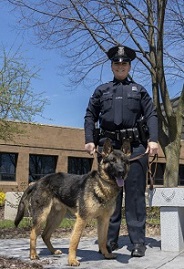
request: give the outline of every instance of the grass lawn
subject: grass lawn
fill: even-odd
[[[160,223],[159,208],[155,207],[150,207],[152,208],[147,208],[147,224],[152,225],[159,225]],[[72,228],[75,221],[75,219],[71,217],[67,218],[65,218],[60,225],[60,229],[61,228],[65,229]],[[1,219],[0,222],[0,229],[7,228],[11,228],[15,227],[13,222],[14,221]],[[20,228],[29,227],[31,227],[31,218],[23,218],[19,225]],[[123,207],[122,214],[122,225],[124,225],[126,224],[125,217],[125,211]],[[96,226],[96,221],[92,219],[88,225],[95,228]]]

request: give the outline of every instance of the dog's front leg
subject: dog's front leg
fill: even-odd
[[[80,264],[80,263],[76,258],[76,253],[79,242],[84,228],[85,228],[87,222],[78,215],[77,216],[76,221],[73,229],[70,241],[69,251],[68,262],[70,266],[79,266]]]
[[[103,254],[106,259],[115,259],[117,256],[115,254],[111,253],[108,252],[107,247],[107,238],[109,223],[110,217],[106,216],[102,216],[104,217],[100,217],[97,219],[98,229],[98,237],[99,251]]]

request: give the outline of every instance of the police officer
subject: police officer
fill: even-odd
[[[138,156],[146,152],[144,156],[130,163],[130,170],[127,178],[125,182],[125,213],[129,236],[133,246],[131,254],[134,257],[141,257],[145,255],[145,233],[146,211],[145,197],[146,183],[146,177],[148,162],[148,154],[152,155],[157,154],[158,148],[158,127],[157,116],[151,98],[146,90],[140,85],[127,78],[131,67],[131,61],[135,59],[136,55],[135,51],[128,47],[120,45],[118,45],[108,50],[107,55],[111,62],[111,68],[114,75],[113,81],[100,85],[95,91],[89,101],[85,117],[85,150],[92,155],[95,151],[94,135],[95,129],[95,123],[99,121],[99,125],[101,132],[100,139],[98,142],[99,149],[103,144],[103,140],[107,137],[111,138],[114,148],[120,149],[123,139],[128,139],[131,143],[131,158]],[[110,252],[118,248],[118,239],[121,222],[123,190],[122,188],[117,198],[117,202],[115,211],[110,220],[107,245]],[[149,131],[148,137],[144,137],[144,130],[140,129],[139,121],[143,116]]]

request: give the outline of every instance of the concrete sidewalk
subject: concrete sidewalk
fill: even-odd
[[[117,260],[105,260],[102,255],[98,253],[98,246],[96,242],[96,238],[82,237],[78,247],[77,256],[80,261],[80,268],[85,269],[92,269],[96,268],[101,269],[113,268],[140,269],[171,269],[175,268],[180,269],[184,269],[184,251],[180,252],[165,252],[160,250],[160,237],[153,237],[155,238],[147,237],[146,240],[146,256],[141,258],[133,258],[130,256],[131,250],[131,244],[129,240],[128,236],[121,236],[119,241],[120,249],[113,253],[117,253]],[[68,269],[70,268],[67,263],[67,258],[69,243],[69,238],[59,239],[54,239],[52,240],[54,247],[58,248],[62,250],[63,254],[58,256],[50,254],[46,247],[41,238],[39,238],[37,245],[38,254],[40,255],[40,259],[38,262],[43,265],[45,269]],[[25,261],[34,262],[29,260],[29,239],[4,239],[0,241],[0,254],[4,256],[13,257],[19,258]]]

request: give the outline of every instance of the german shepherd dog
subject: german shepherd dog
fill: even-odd
[[[34,260],[39,258],[36,251],[36,242],[37,238],[41,233],[43,222],[45,225],[42,235],[43,240],[49,250],[53,254],[61,254],[61,251],[54,249],[50,241],[51,236],[54,231],[59,225],[66,214],[67,210],[75,214],[76,218],[70,241],[69,249],[68,262],[69,266],[77,266],[80,264],[76,257],[76,252],[83,230],[86,226],[89,220],[93,218],[97,219],[98,238],[99,250],[106,259],[113,259],[117,257],[113,254],[108,252],[107,247],[107,235],[110,217],[114,211],[116,202],[116,198],[123,184],[123,180],[125,180],[129,169],[129,151],[126,146],[122,146],[122,150],[113,150],[110,139],[106,139],[102,151],[102,159],[99,164],[98,171],[92,171],[84,175],[75,175],[61,172],[47,175],[28,187],[25,191],[20,201],[16,217],[14,222],[17,227],[24,215],[25,209],[29,208],[33,223],[30,235],[30,258]]]

